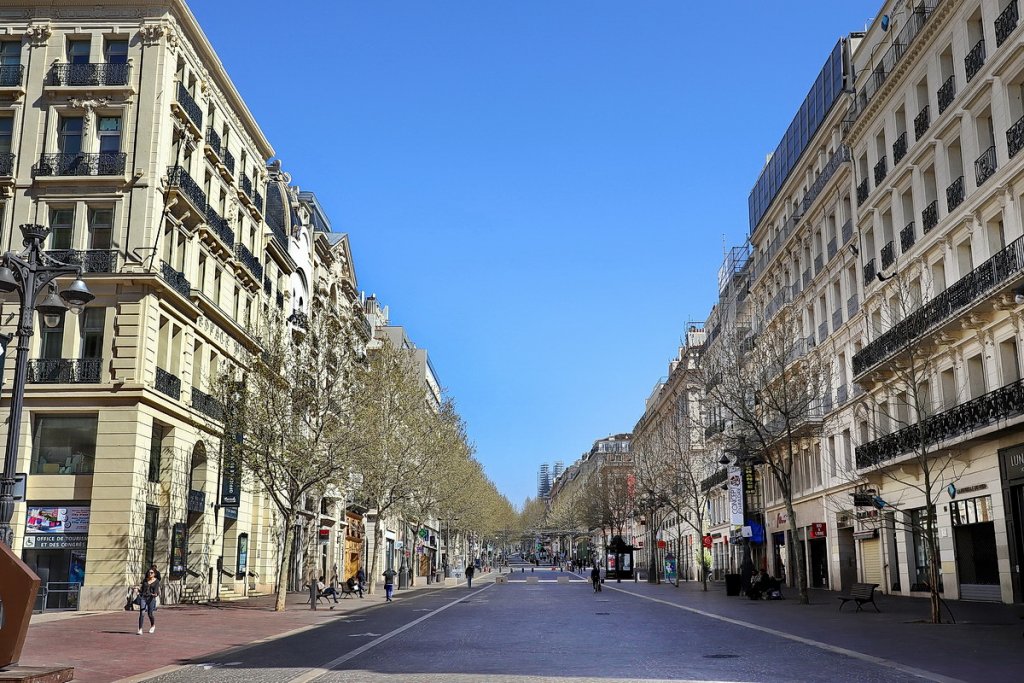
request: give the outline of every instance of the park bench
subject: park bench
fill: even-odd
[[[854,583],[847,594],[838,596],[840,603],[839,610],[841,611],[846,602],[853,601],[857,606],[856,611],[862,611],[863,604],[870,603],[879,613],[880,611],[874,601],[873,595],[874,591],[878,584],[864,583]]]

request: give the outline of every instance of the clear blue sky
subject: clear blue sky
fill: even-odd
[[[687,320],[703,320],[713,302],[723,243],[740,244],[747,234],[747,197],[768,152],[774,148],[839,36],[865,28],[882,0],[827,0],[718,2],[594,0],[266,0],[190,2],[223,62],[296,184],[319,195],[336,229],[350,234],[360,288],[377,294],[416,344],[428,350],[442,383],[457,400],[487,474],[516,505],[535,492],[539,463],[575,459],[598,438],[632,429],[656,381],[665,375]]]

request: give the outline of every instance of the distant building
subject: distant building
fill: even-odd
[[[552,480],[550,464],[545,463],[540,465],[538,476],[538,487],[537,492],[538,498],[546,499],[550,495]]]

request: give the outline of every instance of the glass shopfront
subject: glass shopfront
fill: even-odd
[[[34,505],[30,503],[26,515],[22,560],[40,577],[41,582],[36,607],[40,611],[68,609],[77,609],[79,605],[79,592],[85,580],[86,570],[86,554],[90,513],[89,506]]]

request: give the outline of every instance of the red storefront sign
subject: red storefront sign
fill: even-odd
[[[704,548],[710,549],[713,545],[713,540],[711,535],[707,535],[703,537],[702,543]]]
[[[812,523],[810,526],[810,538],[825,538],[827,534],[826,533],[826,523]]]
[[[657,543],[657,547],[660,549],[664,549],[666,546],[666,542],[663,540],[658,540]]]

